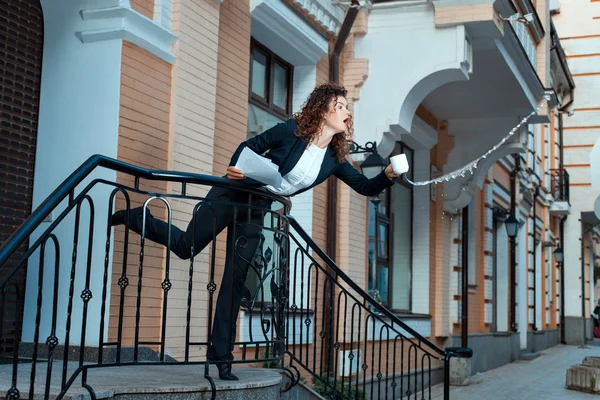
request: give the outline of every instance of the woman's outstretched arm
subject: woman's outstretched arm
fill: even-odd
[[[337,177],[361,195],[368,196],[374,196],[378,194],[395,183],[397,175],[392,172],[390,165],[374,178],[369,179],[352,166],[346,159],[343,163],[338,164],[334,174]]]

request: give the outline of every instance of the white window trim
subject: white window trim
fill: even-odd
[[[148,51],[158,57],[171,64],[175,63],[176,57],[171,51],[171,47],[178,37],[174,33],[134,10],[122,4],[118,6],[105,8],[87,9],[81,11],[81,16],[84,21],[89,22],[90,29],[84,30],[78,33],[81,41],[87,43],[118,39],[126,40]]]

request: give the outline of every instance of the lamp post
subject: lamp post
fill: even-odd
[[[558,265],[559,263],[558,268],[560,268],[560,264],[562,264],[564,258],[564,254],[562,249],[559,244],[555,250],[554,253],[555,261],[556,261]]]
[[[360,165],[363,174],[370,179],[378,175],[387,165],[384,159],[378,154],[376,141],[366,142],[364,146],[362,146],[353,141],[349,141],[349,154],[353,154],[370,153],[370,154]]]
[[[505,224],[506,230],[510,240],[511,254],[511,264],[510,268],[511,280],[511,331],[516,332],[516,260],[516,236],[518,232],[519,227],[519,223],[513,213],[506,219]]]
[[[362,172],[367,178],[372,179],[378,175],[386,168],[387,164],[383,158],[378,154],[376,142],[366,142],[364,146],[362,146],[353,141],[349,142],[350,154],[370,153],[366,159],[361,163],[360,167]],[[374,196],[369,199],[373,204],[377,205],[381,201],[379,196]]]

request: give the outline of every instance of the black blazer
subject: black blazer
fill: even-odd
[[[235,166],[242,151],[246,146],[259,155],[267,152],[264,156],[272,160],[279,168],[280,175],[284,176],[291,171],[300,159],[307,146],[306,139],[296,136],[297,122],[293,118],[276,125],[262,133],[240,144],[231,159],[230,166]],[[320,171],[314,183],[309,187],[300,190],[292,195],[304,192],[321,183],[333,174],[340,179],[361,195],[368,196],[376,195],[394,184],[395,180],[390,180],[383,171],[371,180],[366,177],[357,170],[346,160],[340,163],[334,150],[328,146]],[[264,184],[247,177],[244,182],[255,185],[265,186]]]

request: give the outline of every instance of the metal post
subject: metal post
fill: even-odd
[[[468,212],[469,206],[467,205],[462,210],[462,313],[461,346],[464,348],[468,347],[468,256],[469,252],[468,239]]]
[[[564,262],[564,255],[563,257],[563,262],[559,263],[560,272],[561,276],[560,287],[561,285],[560,292],[560,316],[561,338],[561,343],[566,345],[565,334],[565,286],[564,282],[565,276],[564,269],[565,271]],[[564,253],[565,252],[563,237],[564,239],[564,225],[566,217],[562,216],[560,223],[560,246]]]
[[[516,238],[510,238],[511,256],[510,276],[511,282],[510,298],[511,316],[511,329],[514,333],[517,331],[516,326],[517,326],[516,317]],[[518,187],[517,176],[520,166],[520,159],[518,155],[515,158],[515,166],[510,176],[511,182],[511,214],[516,217],[516,192]]]
[[[589,303],[590,307],[589,310],[590,314],[593,313],[594,307],[593,284],[593,279],[594,275],[593,270],[594,266],[593,262],[594,262],[593,239],[593,233],[591,229],[588,234],[589,254],[588,258],[589,262]]]
[[[449,382],[450,376],[450,358],[452,357],[447,355],[444,361],[444,394],[443,396],[444,400],[450,400],[450,386]]]
[[[581,310],[583,329],[583,339],[582,346],[585,346],[586,342],[586,326],[585,303],[585,234],[588,229],[584,229],[585,225],[582,221],[581,247],[581,278],[580,276],[581,282],[581,302],[582,310]]]

